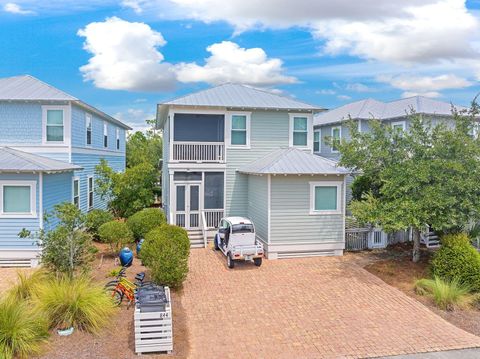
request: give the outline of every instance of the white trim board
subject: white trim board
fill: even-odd
[[[38,218],[37,209],[37,203],[36,205],[37,197],[36,195],[37,191],[37,180],[0,180],[0,218]],[[3,186],[30,186],[30,213],[4,213],[3,205],[4,201],[3,197],[4,193]]]

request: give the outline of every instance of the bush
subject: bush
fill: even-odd
[[[433,278],[435,279],[424,279],[418,280],[415,284],[415,289],[418,295],[430,295],[433,299],[438,307],[444,310],[452,310],[458,307],[465,307],[472,301],[472,297],[469,293],[469,287],[466,286],[459,283],[458,279],[454,279],[451,281],[445,281],[438,277]]]
[[[26,300],[18,300],[12,296],[7,296],[0,301],[0,358],[11,359],[15,357],[26,358],[39,353],[43,343],[45,343],[48,336],[48,322],[36,311],[32,307]]]
[[[99,237],[102,242],[109,244],[113,253],[118,253],[119,250],[126,245],[133,242],[133,235],[126,223],[117,221],[110,221],[100,226],[98,232]]]
[[[108,211],[103,210],[99,209],[94,209],[87,213],[85,221],[85,228],[93,235],[95,239],[99,239],[98,236],[98,230],[100,226],[114,219],[114,216]]]
[[[145,240],[142,246],[142,260],[145,265],[151,269],[152,278],[155,282],[172,287],[179,287],[186,278],[188,271],[188,258],[190,250],[190,242],[186,231],[182,228],[175,226],[166,224],[151,231],[145,236]]]
[[[457,280],[461,284],[467,286],[473,291],[480,291],[480,253],[471,245],[467,234],[462,233],[458,234],[450,234],[446,235],[441,238],[441,248],[435,253],[431,263],[432,274],[444,280],[449,281]]]
[[[161,210],[156,208],[146,208],[136,213],[128,218],[127,223],[135,238],[137,240],[143,239],[147,233],[153,229],[162,225],[166,223],[165,213]]]
[[[15,286],[10,289],[7,293],[7,295],[18,301],[30,299],[35,295],[37,287],[41,282],[47,278],[48,274],[45,270],[39,269],[30,274],[23,272],[17,272],[17,281]]]
[[[102,287],[91,282],[91,280],[84,276],[76,278],[70,278],[65,276],[46,281],[39,285],[38,292],[38,307],[48,320],[51,328],[67,328],[72,326],[76,328],[96,333],[102,327],[107,324],[115,309],[112,299],[107,295]]]

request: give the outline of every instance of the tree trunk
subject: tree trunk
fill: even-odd
[[[413,246],[412,261],[415,263],[419,261],[420,259],[420,241],[421,233],[419,229],[417,228],[413,228]]]

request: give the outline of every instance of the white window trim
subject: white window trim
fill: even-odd
[[[117,151],[120,150],[120,129],[118,128],[116,128],[116,135],[115,148]]]
[[[309,215],[323,215],[342,214],[342,192],[343,182],[339,181],[317,181],[315,182],[309,182],[310,188],[310,210]],[[331,187],[336,185],[337,189],[337,210],[315,210],[315,187]]]
[[[400,125],[402,126],[402,129],[405,133],[406,129],[406,121],[394,121],[396,122],[392,122],[391,125],[392,129],[396,128],[394,127]]]
[[[75,185],[75,181],[78,181],[78,200],[79,198],[78,204],[78,208],[82,207],[81,206],[80,204],[81,192],[81,188],[80,179],[78,176],[74,176],[72,179],[72,204],[74,204],[75,195],[74,193]]]
[[[0,181],[0,218],[37,218],[36,201],[36,189],[37,181],[25,181],[10,180],[6,181]],[[4,195],[4,186],[30,186],[30,209],[31,209],[30,213],[5,213],[3,208],[4,202],[3,193]]]
[[[109,141],[108,136],[108,124],[105,120],[103,123],[103,135],[102,142],[103,140],[102,147],[104,148],[108,148]],[[107,146],[105,146],[105,136],[107,140]]]
[[[289,147],[293,147],[301,149],[308,149],[313,152],[313,118],[312,114],[306,113],[289,113]],[[294,118],[296,117],[303,117],[307,118],[307,146],[293,146],[293,140]]]
[[[93,209],[94,207],[94,191],[95,185],[94,176],[90,175],[88,176],[87,177],[87,206],[88,210]],[[90,206],[90,195],[91,191],[93,193],[92,198],[92,203]],[[90,191],[90,179],[92,179],[92,188]]]
[[[332,142],[334,138],[333,134],[335,129],[339,129],[339,139],[341,142],[342,134],[342,127],[340,126],[335,126],[331,128],[331,136]],[[332,145],[330,148],[331,149],[331,153],[339,153],[339,151],[334,149]]]
[[[89,147],[91,147],[93,142],[93,116],[87,113],[85,115],[85,131],[86,129],[85,138],[85,145]],[[89,144],[87,140],[88,126],[88,119],[90,119],[91,131],[90,130],[91,134],[90,140],[92,142]]]
[[[226,112],[226,131],[225,141],[228,148],[233,148],[250,149],[251,147],[250,137],[251,133],[251,112]],[[246,116],[246,145],[241,145],[231,144],[232,121],[232,117],[236,115],[241,116]]]
[[[71,141],[71,136],[70,138],[71,130],[71,115],[70,106],[42,105],[42,144],[46,146],[69,145]],[[47,141],[47,110],[63,110],[63,141]]]
[[[314,130],[314,136],[313,147],[313,151],[315,151],[314,148],[315,138],[315,134],[318,133],[318,139],[319,147],[318,152],[315,153],[319,153],[323,152],[321,150],[321,129],[317,129],[319,130]]]

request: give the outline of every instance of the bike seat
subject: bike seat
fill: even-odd
[[[136,280],[143,281],[143,280],[145,277],[145,272],[139,272],[141,273],[137,273],[135,277]]]

